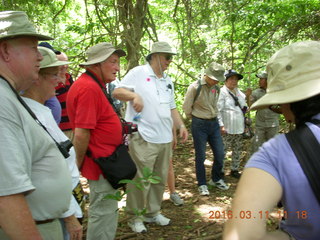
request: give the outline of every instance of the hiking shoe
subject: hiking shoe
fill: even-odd
[[[143,233],[147,232],[147,230],[143,222],[140,218],[135,218],[137,219],[129,220],[128,225],[132,230],[134,232],[139,233]]]
[[[182,200],[177,192],[173,192],[175,193],[170,194],[170,199],[174,204],[174,205],[178,206],[182,206],[184,203],[184,201]]]
[[[209,185],[214,186],[222,190],[228,190],[229,188],[229,187],[221,178],[219,181],[213,182],[212,178],[208,183]]]
[[[198,187],[199,194],[202,196],[208,196],[209,195],[209,191],[208,190],[207,185],[202,185]]]
[[[161,214],[159,214],[153,217],[144,217],[144,221],[148,223],[156,223],[157,225],[164,226],[169,225],[171,220],[170,219],[165,217]]]
[[[232,170],[230,174],[230,176],[234,177],[235,178],[239,179],[241,175],[237,170]]]

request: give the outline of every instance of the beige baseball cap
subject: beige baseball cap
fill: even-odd
[[[261,78],[266,79],[268,78],[268,76],[267,72],[263,71],[265,72],[261,72],[257,74],[256,75],[257,78]]]
[[[87,62],[78,65],[81,66],[81,67],[91,65],[105,61],[108,58],[114,53],[118,54],[119,57],[126,56],[126,52],[121,49],[116,49],[111,43],[103,42],[101,43],[99,43],[91,47],[86,51],[87,59],[88,59]]]
[[[267,64],[268,82],[267,93],[252,105],[251,109],[257,109],[266,107],[270,105],[290,103],[300,101],[314,96],[320,93],[320,41],[303,41],[291,44],[277,51],[269,60]]]
[[[54,38],[40,34],[37,33],[34,27],[30,21],[29,21],[26,13],[21,11],[3,11],[1,12],[0,13],[0,39],[13,38],[21,36],[29,36],[36,37],[40,40],[51,40]]]
[[[214,62],[213,62],[207,67],[209,68],[205,69],[204,74],[210,78],[217,81],[223,82],[225,81],[225,77],[224,75],[225,69],[221,64]]]
[[[56,54],[50,49],[46,47],[43,47],[39,46],[38,49],[42,56],[43,56],[43,60],[40,63],[40,69],[52,67],[61,66],[66,64],[70,64],[72,62],[63,61],[59,61],[57,58]]]

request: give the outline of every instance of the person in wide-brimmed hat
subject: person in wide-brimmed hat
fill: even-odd
[[[219,188],[222,190],[226,190],[230,187],[223,181],[223,174],[224,150],[223,143],[220,132],[220,128],[218,120],[217,102],[220,90],[218,83],[224,83],[225,79],[224,73],[225,71],[224,67],[220,64],[212,61],[204,71],[203,76],[198,80],[192,83],[188,88],[183,105],[183,109],[187,117],[192,119],[192,133],[195,151],[195,164],[198,187],[199,194],[203,196],[210,194],[207,185],[207,183],[204,162],[206,158],[206,144],[208,142],[214,156],[214,162],[212,166],[211,175],[208,184]]]
[[[120,57],[127,55],[122,49],[118,49],[110,43],[102,42],[91,47],[86,51],[87,61],[79,65],[87,70],[72,85],[69,90],[67,97],[67,109],[70,122],[74,132],[74,138],[73,142],[77,153],[77,162],[78,166],[81,170],[82,175],[88,179],[90,187],[90,199],[88,225],[86,239],[114,239],[116,232],[118,221],[118,208],[117,201],[104,198],[109,194],[113,195],[116,191],[112,186],[105,178],[100,168],[93,159],[97,158],[110,156],[123,141],[122,128],[122,124],[113,107],[109,97],[105,95],[106,91],[106,84],[115,80],[118,72],[120,71]],[[90,155],[85,153],[90,152]]]
[[[59,67],[70,63],[70,62],[58,60],[56,54],[49,48],[40,46],[38,48],[44,59],[40,63],[40,68],[39,77],[22,95],[24,100],[33,112],[51,135],[58,143],[63,142],[68,142],[68,138],[64,134],[57,125],[50,109],[44,105],[46,101],[55,95],[55,88],[60,80],[59,79]],[[60,216],[62,224],[66,229],[67,235],[74,239],[82,240],[82,227],[77,218],[82,217],[82,212],[80,207],[75,198],[72,196],[67,212]],[[68,152],[70,156],[66,159],[72,178],[72,190],[76,187],[79,182],[79,172],[76,163],[75,152],[72,146]],[[65,239],[71,239],[66,237]]]
[[[136,178],[142,177],[145,166],[154,170],[161,179],[159,184],[151,184],[146,190],[141,191],[130,184],[128,185],[127,206],[126,211],[131,216],[128,223],[133,232],[146,232],[147,230],[143,222],[153,222],[161,226],[168,225],[171,221],[160,213],[162,199],[166,183],[169,165],[169,160],[172,153],[172,147],[171,143],[173,140],[172,125],[179,129],[181,138],[186,141],[188,133],[176,108],[174,97],[174,86],[170,77],[165,73],[172,61],[172,58],[176,53],[167,42],[154,42],[150,53],[147,57],[147,65],[138,66],[130,70],[121,82],[118,88],[114,90],[114,96],[119,99],[125,101],[129,101],[127,108],[126,117],[128,121],[135,121],[138,126],[138,134],[133,135],[129,142],[129,147],[131,156],[137,164],[137,170]],[[143,209],[147,209],[143,219],[139,216],[134,215],[135,211],[143,211]]]
[[[230,69],[225,72],[225,78],[226,78],[224,86],[221,89],[217,105],[219,112],[221,116],[220,121],[220,125],[223,136],[224,145],[226,150],[230,148],[232,152],[232,157],[231,171],[230,175],[233,177],[238,178],[240,177],[239,169],[240,165],[240,160],[243,138],[242,134],[244,133],[244,114],[246,111],[247,107],[245,94],[238,88],[238,81],[243,79],[243,75],[239,74],[236,70]]]
[[[64,158],[53,140],[35,118],[33,114],[19,95],[19,92],[28,89],[39,77],[40,62],[43,58],[37,48],[38,40],[51,40],[51,37],[37,33],[34,27],[29,20],[25,12],[17,11],[5,11],[0,13],[0,133],[1,137],[0,144],[0,240],[19,239],[52,239],[63,240],[62,230],[58,218],[67,210],[70,201],[72,188],[70,174]]]
[[[233,218],[228,221],[225,227],[224,240],[243,239],[295,239],[314,240],[320,237],[319,218],[320,209],[318,191],[316,187],[320,170],[319,163],[319,155],[315,153],[319,150],[320,130],[320,45],[319,41],[303,41],[288,45],[275,53],[267,62],[268,85],[266,94],[252,105],[252,109],[258,109],[267,107],[271,105],[280,105],[287,123],[295,123],[296,129],[287,134],[280,134],[263,144],[259,151],[254,154],[246,165],[236,191],[231,210]],[[272,232],[267,232],[265,222],[268,217],[268,213],[272,211],[280,200],[283,206],[283,215],[279,230]],[[246,214],[245,219],[241,217],[241,212]]]

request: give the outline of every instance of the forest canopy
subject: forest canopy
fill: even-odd
[[[244,75],[244,80],[240,84],[240,88],[255,87],[257,83],[256,72],[264,70],[266,62],[275,51],[292,42],[303,40],[319,40],[320,28],[320,1],[316,0],[170,0],[37,0],[30,1],[19,0],[2,0],[0,10],[18,10],[25,11],[41,33],[49,34],[55,38],[51,43],[55,48],[64,51],[72,62],[69,69],[75,78],[82,70],[78,65],[85,60],[85,52],[90,46],[103,41],[110,42],[126,51],[128,56],[122,59],[120,80],[129,69],[145,62],[145,58],[154,41],[167,41],[176,49],[178,53],[170,67],[169,72],[174,81],[175,85],[178,105],[181,105],[186,88],[191,82],[196,80],[209,63],[213,61],[219,62],[227,69],[233,68]]]

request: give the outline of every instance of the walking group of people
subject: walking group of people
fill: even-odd
[[[225,150],[231,149],[232,153],[232,159],[230,175],[238,179],[241,175],[239,171],[241,155],[243,134],[245,129],[245,113],[249,110],[248,103],[250,105],[266,93],[267,81],[267,75],[265,72],[255,75],[260,79],[259,84],[259,89],[253,91],[249,88],[244,94],[238,87],[238,81],[244,77],[233,69],[225,70],[220,63],[212,62],[204,72],[200,79],[192,83],[188,88],[183,106],[186,116],[192,119],[192,123],[191,127],[195,151],[195,159],[196,175],[198,183],[200,195],[209,195],[209,191],[207,185],[204,163],[206,156],[206,146],[207,141],[213,153],[213,164],[211,172],[211,177],[207,184],[217,187],[222,190],[228,190],[229,186],[224,182],[224,168]],[[279,115],[268,109],[257,110],[256,117],[256,134],[252,141],[253,151],[256,151],[261,144],[268,140],[278,133],[279,119]],[[225,83],[221,88],[217,85],[220,83]]]
[[[104,198],[109,194],[115,194],[116,190],[108,182],[94,159],[111,155],[124,140],[121,120],[112,99],[128,102],[125,117],[126,121],[138,123],[138,130],[129,135],[129,152],[137,167],[137,173],[133,181],[142,177],[144,169],[148,168],[161,179],[159,183],[146,185],[143,191],[128,183],[126,212],[129,217],[128,224],[132,231],[139,233],[148,231],[144,223],[154,223],[161,226],[169,225],[172,221],[161,213],[161,204],[169,172],[172,180],[172,150],[176,140],[175,133],[177,129],[182,143],[188,139],[188,132],[176,107],[173,82],[166,72],[176,53],[167,42],[154,42],[145,64],[131,69],[111,92],[106,89],[116,78],[120,68],[120,58],[126,56],[125,51],[105,42],[99,43],[89,48],[86,53],[87,61],[79,64],[85,71],[74,83],[67,69],[67,56],[45,42],[38,45],[38,40],[52,40],[51,37],[37,33],[24,12],[14,11],[0,12],[0,131],[1,135],[0,168],[0,239],[55,239],[82,239],[81,210],[75,192],[79,184],[79,171],[88,180],[90,188],[88,225],[86,240],[115,239],[118,220],[117,201]],[[278,116],[273,113],[279,104],[288,122],[295,122],[299,127],[314,118],[319,120],[319,81],[320,71],[314,63],[318,61],[317,54],[320,50],[320,43],[311,41],[281,50],[268,63],[267,70],[272,74],[270,84],[266,73],[258,74],[260,88],[243,94],[238,88],[238,81],[244,77],[234,70],[225,70],[222,65],[214,62],[207,67],[200,79],[189,86],[183,106],[186,115],[192,119],[191,129],[194,143],[196,176],[200,195],[209,195],[204,165],[207,141],[213,151],[214,161],[208,184],[223,190],[230,188],[224,180],[224,168],[225,146],[232,149],[231,177],[240,178],[239,165],[242,134],[244,130],[244,115],[254,101],[253,108],[266,107],[271,109],[257,109],[257,133],[254,139],[254,150],[278,132]],[[307,180],[283,134],[265,143],[251,158],[241,178],[232,210],[235,214],[243,209],[251,209],[257,213],[259,209],[266,211],[281,199],[286,211],[307,211],[311,219],[301,224],[302,228],[297,230],[292,226],[302,223],[297,219],[286,219],[281,226],[282,230],[273,234],[278,238],[315,239],[319,234],[319,227],[312,228],[310,237],[304,237],[309,225],[313,226],[318,218],[316,214],[319,205]],[[230,219],[225,230],[225,239],[249,239],[250,232],[263,236],[267,234],[261,220],[257,218],[246,225],[238,219]],[[171,198],[178,205],[184,204],[173,190]],[[299,171],[298,178],[293,178],[293,171],[286,171],[286,165]],[[320,135],[318,127],[310,123],[309,127],[315,135]],[[300,195],[293,191],[294,186],[304,187]],[[296,64],[303,56],[305,69]],[[300,198],[308,196],[308,207]],[[219,89],[218,82],[224,82],[224,86]],[[293,161],[287,165],[286,156]],[[300,51],[310,53],[304,55]]]

